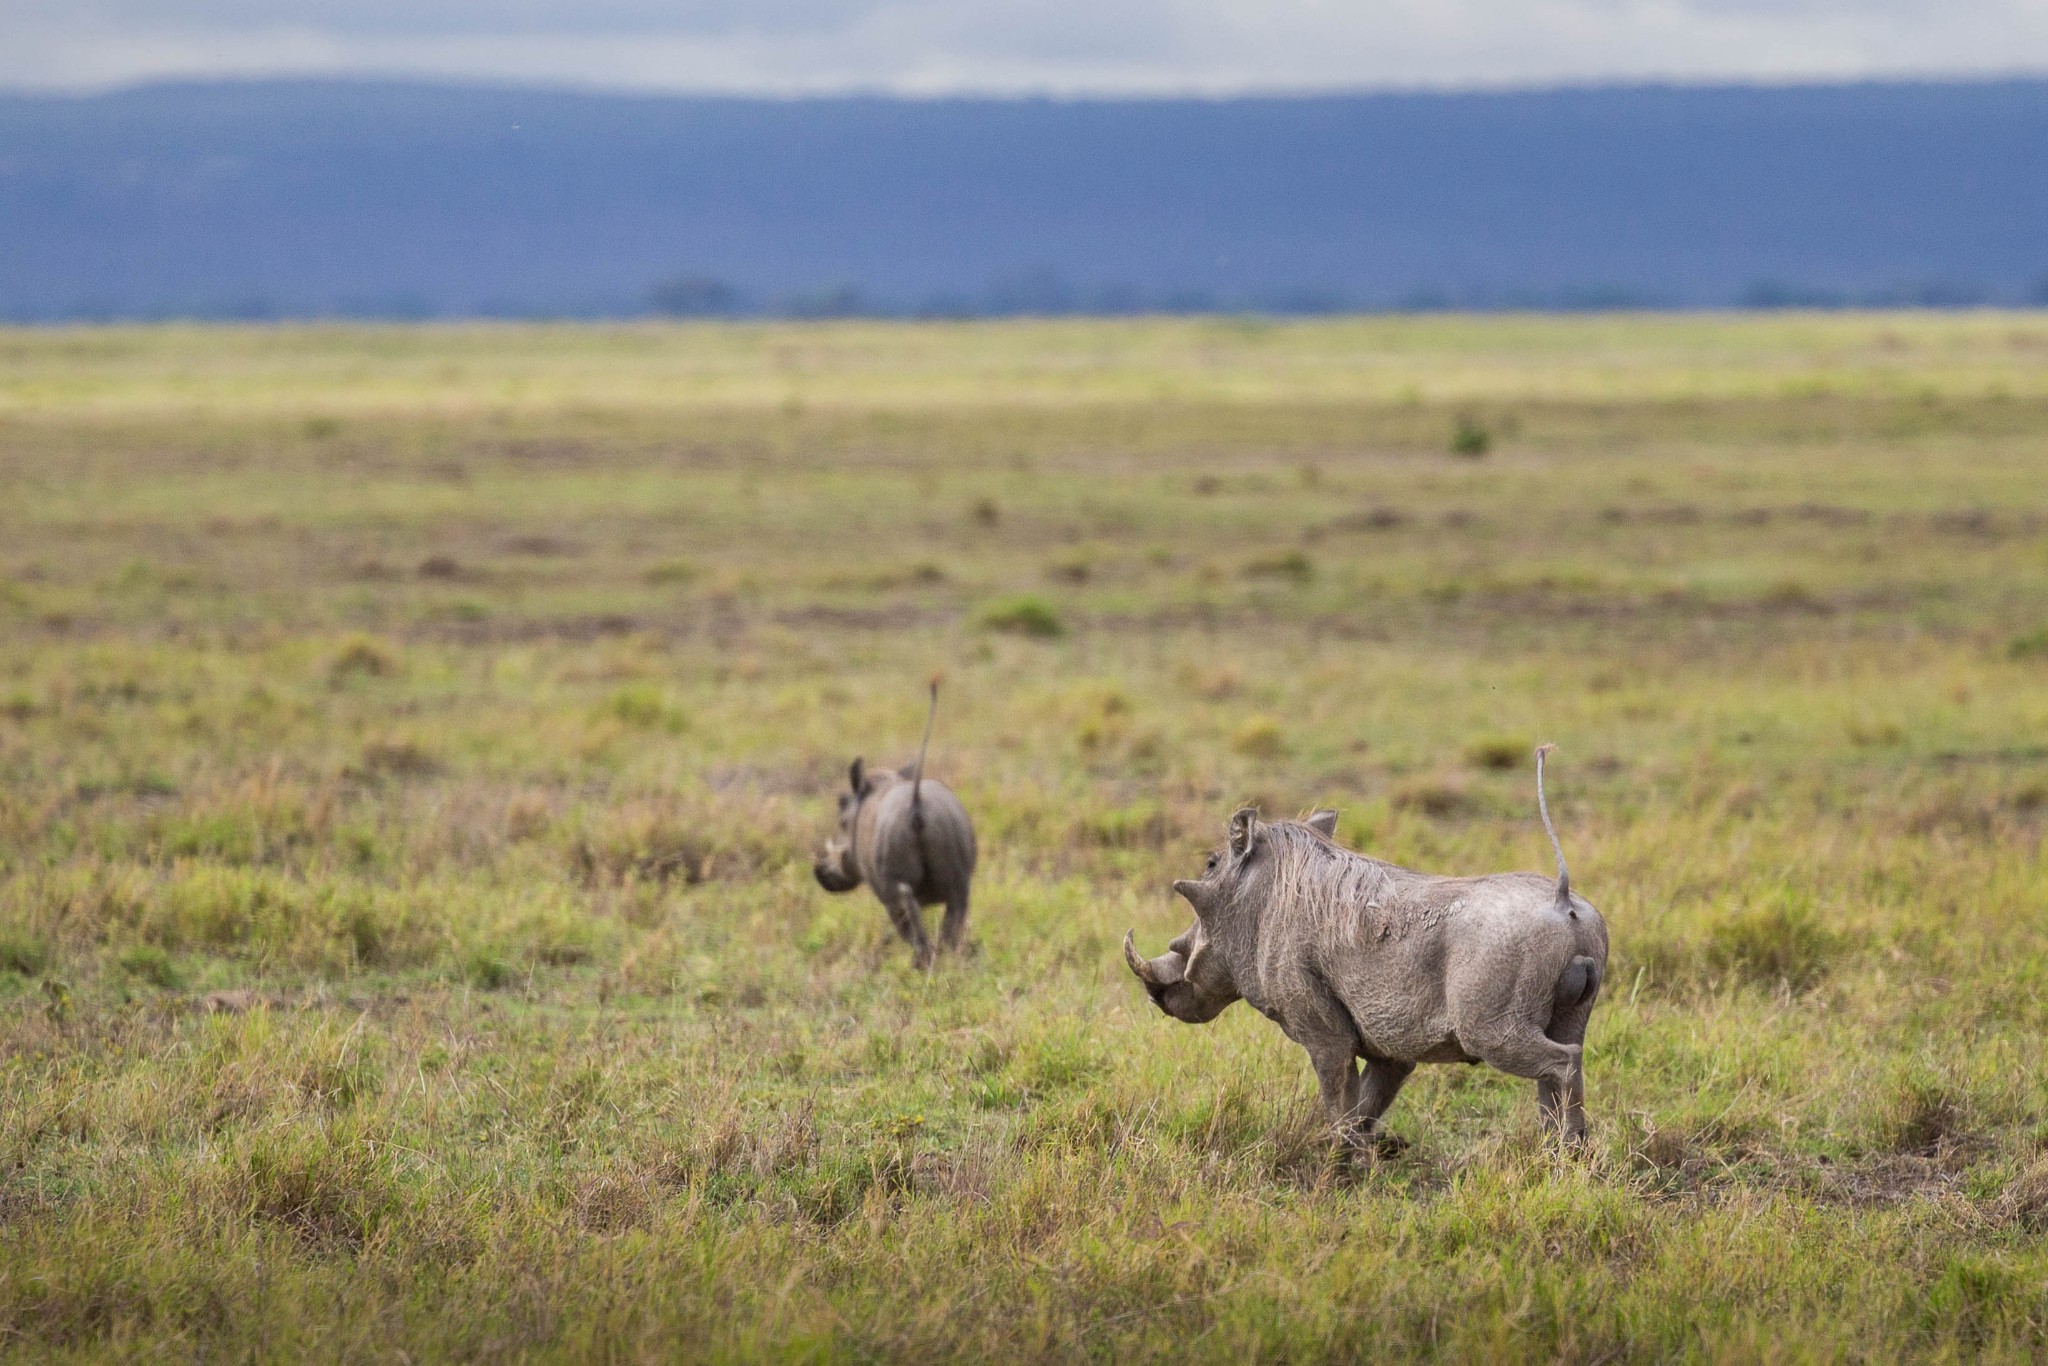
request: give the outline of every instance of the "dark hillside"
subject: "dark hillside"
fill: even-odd
[[[684,99],[357,83],[268,83],[152,87],[93,97],[0,97],[0,316],[620,314],[645,310],[654,295],[676,310],[811,312],[1041,312],[1220,307],[1311,311],[1341,307],[2026,301],[2048,267],[2048,82],[2017,82],[1119,102]]]

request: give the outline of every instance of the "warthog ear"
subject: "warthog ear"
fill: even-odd
[[[1338,819],[1338,812],[1331,809],[1320,809],[1311,813],[1306,819],[1304,823],[1327,839],[1334,840]]]
[[[1229,830],[1229,844],[1234,857],[1241,858],[1249,851],[1257,835],[1259,826],[1258,812],[1256,808],[1246,807],[1236,812],[1231,819]]]
[[[850,788],[857,793],[862,790],[864,775],[864,758],[856,757],[852,762],[849,769]]]

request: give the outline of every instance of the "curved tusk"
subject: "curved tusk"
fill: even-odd
[[[1134,931],[1127,931],[1123,946],[1126,960],[1132,971],[1143,981],[1150,985],[1160,985],[1152,965],[1139,954],[1134,945]]]

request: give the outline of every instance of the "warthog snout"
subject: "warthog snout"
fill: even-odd
[[[814,858],[814,876],[824,890],[834,893],[848,892],[859,886],[861,881],[860,875],[852,866],[850,846],[833,841]]]
[[[1195,982],[1188,974],[1194,960],[1179,947],[1191,936],[1184,936],[1159,957],[1146,960],[1136,949],[1133,934],[1128,931],[1123,946],[1127,964],[1144,985],[1153,1003],[1169,1016],[1187,1023],[1206,1023],[1239,997],[1228,982]]]

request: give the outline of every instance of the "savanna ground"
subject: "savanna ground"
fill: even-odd
[[[1973,315],[458,329],[94,330],[0,333],[0,1350],[22,1359],[1289,1359],[1394,1355],[1615,1359],[2037,1358],[2048,1346],[2048,868],[2048,317]],[[1154,1013],[1116,951],[1127,925],[1152,953],[1188,919],[1166,894],[1246,800],[1282,816],[1334,804],[1352,846],[1434,871],[1546,867],[1526,752],[1556,740],[1552,796],[1577,883],[1608,915],[1616,950],[1589,1042],[1591,1149],[1565,1157],[1540,1140],[1529,1085],[1477,1068],[1423,1068],[1390,1116],[1406,1154],[1349,1170],[1327,1156],[1304,1055],[1246,1007],[1195,1030]],[[933,670],[948,679],[932,764],[976,813],[984,849],[970,954],[921,977],[868,894],[829,898],[809,876],[848,759],[907,760]]]

